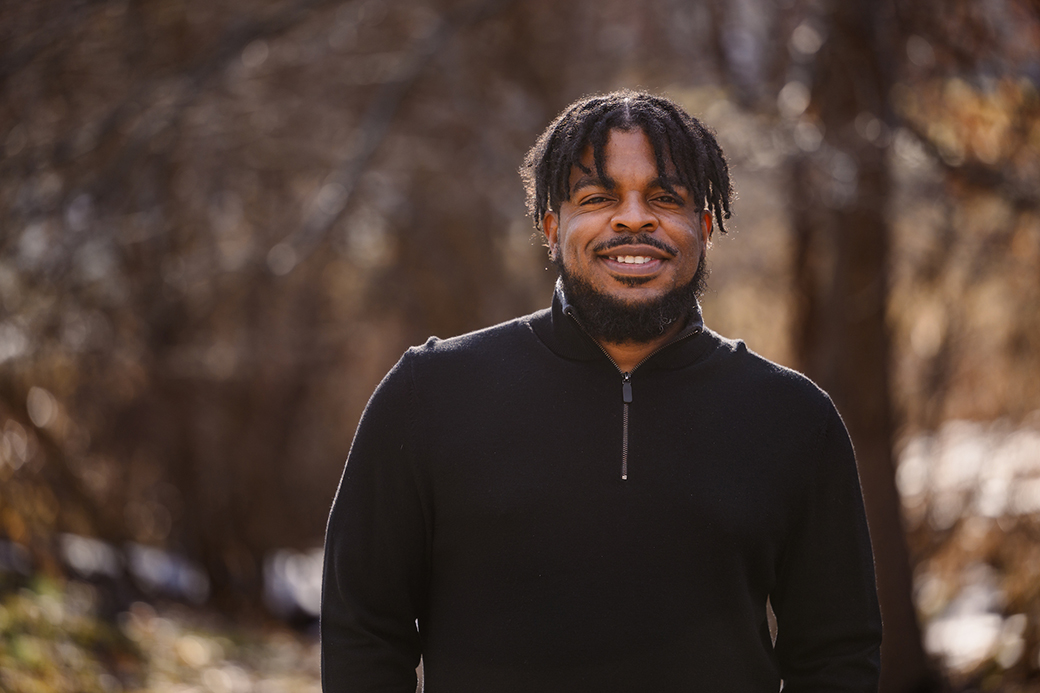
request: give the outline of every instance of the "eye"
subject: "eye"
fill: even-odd
[[[597,195],[591,195],[583,199],[580,203],[582,206],[589,205],[594,205],[604,203],[609,201],[609,198],[603,195]]]
[[[671,205],[681,205],[685,202],[679,197],[666,192],[655,197],[654,201],[664,204]]]

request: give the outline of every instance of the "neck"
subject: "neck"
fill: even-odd
[[[681,322],[677,323],[659,337],[651,341],[635,343],[631,342],[619,343],[596,341],[610,357],[621,372],[630,372],[652,353],[669,342],[681,331],[683,326]]]

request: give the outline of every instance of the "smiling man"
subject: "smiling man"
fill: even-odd
[[[706,281],[705,254],[714,228],[724,231],[731,194],[727,164],[712,133],[669,99],[628,91],[583,99],[567,108],[539,138],[521,167],[535,224],[543,231],[560,277],[551,308],[484,330],[410,349],[377,388],[359,425],[329,521],[322,606],[322,667],[325,692],[412,691],[421,656],[426,693],[562,691],[762,691],[876,691],[881,627],[869,543],[852,446],[828,395],[802,376],[767,361],[704,327],[696,300]],[[777,620],[775,643],[766,620],[770,605]]]

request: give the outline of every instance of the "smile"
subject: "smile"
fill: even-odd
[[[628,264],[644,264],[652,261],[654,258],[646,256],[610,256],[610,259],[616,262]]]
[[[638,242],[639,239],[632,239],[623,244],[613,243],[614,247],[599,248],[594,251],[598,258],[610,272],[620,276],[635,277],[649,277],[655,275],[662,270],[664,264],[675,257],[678,251],[671,249],[659,242]]]
[[[645,255],[603,255],[601,260],[609,271],[618,275],[641,276],[651,276],[660,271],[665,261],[664,259]]]

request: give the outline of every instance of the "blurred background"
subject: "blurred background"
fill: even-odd
[[[628,86],[666,93],[718,131],[738,192],[728,236],[715,235],[704,311],[708,326],[812,377],[834,396],[857,445],[886,624],[882,691],[1040,691],[1040,4],[1035,0],[294,0],[36,0],[0,3],[0,689],[7,691],[315,691],[318,685],[315,631],[324,523],[357,421],[371,390],[407,346],[478,328],[547,306],[555,277],[525,209],[517,169],[524,152],[560,109],[581,95]]]

